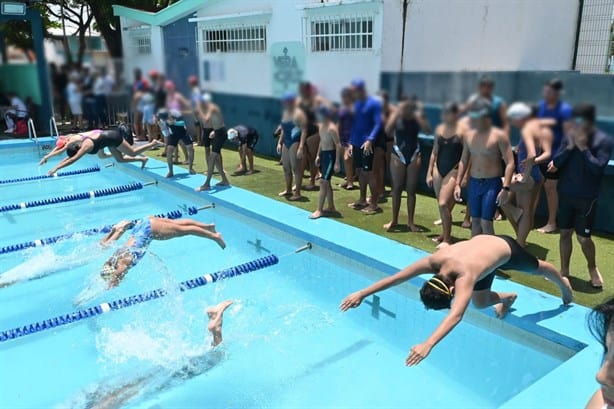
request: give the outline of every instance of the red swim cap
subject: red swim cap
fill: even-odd
[[[165,89],[173,91],[175,90],[175,85],[173,81],[169,80],[167,80],[166,82],[165,80],[164,87]]]
[[[154,78],[158,76],[159,74],[159,72],[157,70],[153,69],[149,71],[148,74],[149,77]]]
[[[188,83],[191,85],[196,85],[198,82],[198,78],[194,75],[192,75],[188,77]]]
[[[59,149],[63,148],[66,144],[67,140],[65,136],[59,136],[56,142],[56,147]]]

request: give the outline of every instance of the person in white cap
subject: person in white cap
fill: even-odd
[[[516,127],[520,130],[521,138],[516,148],[517,157],[515,173],[512,180],[511,190],[515,197],[515,203],[511,200],[502,206],[516,233],[518,243],[524,248],[527,244],[526,240],[533,225],[534,215],[538,200],[538,194],[543,182],[543,176],[538,165],[549,162],[551,155],[551,150],[553,135],[550,127],[552,120],[544,120],[536,118],[536,110],[523,102],[516,102],[510,106],[507,112],[507,116],[512,126]]]
[[[254,173],[254,150],[259,138],[259,135],[256,129],[243,125],[236,125],[228,130],[227,135],[229,141],[239,143],[239,151],[240,163],[235,172],[235,174],[241,174],[250,175]]]

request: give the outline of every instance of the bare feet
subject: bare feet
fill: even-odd
[[[436,220],[432,223],[437,226],[438,226],[442,224],[442,220],[440,219]]]
[[[388,232],[389,232],[394,229],[394,228],[398,226],[398,223],[393,223],[392,221],[383,225],[383,229]]]
[[[312,213],[309,217],[311,219],[317,219],[323,216],[323,214],[320,210],[316,210],[316,211]]]
[[[309,191],[315,191],[320,189],[316,186],[317,185],[309,184],[303,188],[304,190]]]
[[[407,223],[409,224],[407,225],[410,232],[422,232],[423,230],[414,224],[413,223],[411,224]]]
[[[557,229],[557,226],[555,225],[548,224],[536,230],[538,231],[538,232],[546,234],[554,233]]]
[[[210,185],[209,184],[205,184],[195,189],[198,192],[207,191],[211,189]]]
[[[360,211],[363,212],[361,213],[368,215],[374,215],[381,212],[382,210],[379,206],[375,205],[370,205]]]
[[[437,245],[436,248],[438,250],[442,249],[451,245],[450,243],[443,241]]]
[[[226,244],[222,237],[221,233],[217,233],[217,232],[213,235],[212,240],[213,240],[223,249],[225,249],[226,245]]]
[[[513,294],[508,298],[504,299],[501,303],[495,306],[495,310],[497,318],[502,319],[506,316],[510,309],[513,304],[517,298],[517,294]]]
[[[570,283],[567,277],[563,277],[562,279],[563,287],[561,287],[562,299],[562,300],[565,306],[566,305],[570,304],[573,300],[573,291]]]
[[[174,173],[171,171],[170,173],[169,171],[165,177],[167,178],[171,178],[174,177]]]
[[[432,241],[438,244],[442,243],[443,241],[443,236],[439,235],[441,236],[434,237],[433,236]]]
[[[144,169],[146,165],[147,161],[148,163],[149,158],[145,157],[141,159],[140,158],[141,164],[141,169]]]
[[[297,201],[301,199],[303,197],[300,195],[295,193],[287,199],[290,201]]]
[[[194,175],[196,174],[196,172],[191,166],[189,169],[189,174]]]
[[[256,172],[254,170],[250,170],[246,172],[245,175],[252,175]]]
[[[367,202],[357,201],[349,204],[347,206],[355,210],[361,210],[368,206],[368,204]]]
[[[591,278],[590,283],[591,281],[591,286],[596,289],[602,289],[603,287],[603,278],[599,270],[595,267],[594,269],[589,269],[589,273]]]
[[[279,197],[290,196],[292,193],[286,190],[283,191],[278,194]]]
[[[222,335],[223,315],[224,311],[234,302],[231,300],[227,300],[220,303],[215,306],[206,309],[206,314],[209,316],[208,329],[212,334],[214,339],[212,345],[215,346],[222,342]]]
[[[464,220],[461,226],[464,228],[471,228],[471,221],[469,220]]]
[[[227,181],[223,181],[216,183],[216,186],[230,186],[230,183]]]

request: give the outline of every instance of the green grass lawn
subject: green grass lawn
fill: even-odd
[[[435,251],[435,243],[430,239],[440,233],[440,227],[433,225],[433,221],[439,219],[437,203],[433,197],[420,193],[417,198],[415,222],[425,230],[421,233],[399,232],[385,232],[381,227],[390,220],[391,212],[390,200],[380,205],[384,212],[369,217],[348,208],[347,204],[356,200],[358,196],[357,190],[349,191],[337,187],[344,179],[334,176],[333,181],[336,207],[343,215],[336,220],[429,252]],[[302,191],[307,200],[298,202],[291,202],[277,196],[284,187],[283,170],[276,159],[258,157],[254,159],[257,173],[247,176],[231,176],[239,161],[238,152],[226,148],[223,152],[225,168],[233,185],[240,187],[309,211],[315,210],[318,192]],[[604,290],[599,292],[591,288],[585,261],[578,244],[574,241],[574,250],[571,263],[572,285],[575,290],[575,299],[577,303],[589,306],[594,306],[605,300],[607,296],[614,293],[614,252],[612,252],[612,236],[594,236],[597,249],[597,260],[605,281]],[[558,234],[541,234],[534,231],[529,236],[529,250],[541,259],[551,262],[560,268],[560,260],[558,248]],[[511,273],[511,280],[554,294],[558,296],[558,288],[540,277],[534,277],[519,273]],[[457,206],[453,213],[454,221],[453,236],[458,239],[469,239],[470,231],[459,226],[464,216],[461,213],[465,206]],[[204,148],[196,147],[195,169],[199,172],[204,172]],[[495,222],[495,229],[498,234],[506,234],[514,236],[513,230],[507,221]],[[403,201],[400,218],[402,224],[406,219],[405,204]],[[159,151],[154,151],[149,154],[159,159]]]

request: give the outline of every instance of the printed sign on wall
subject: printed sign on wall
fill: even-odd
[[[272,92],[273,96],[278,97],[282,96],[286,91],[297,91],[299,82],[303,79],[305,71],[305,52],[301,42],[279,42],[271,44],[272,70]]]

